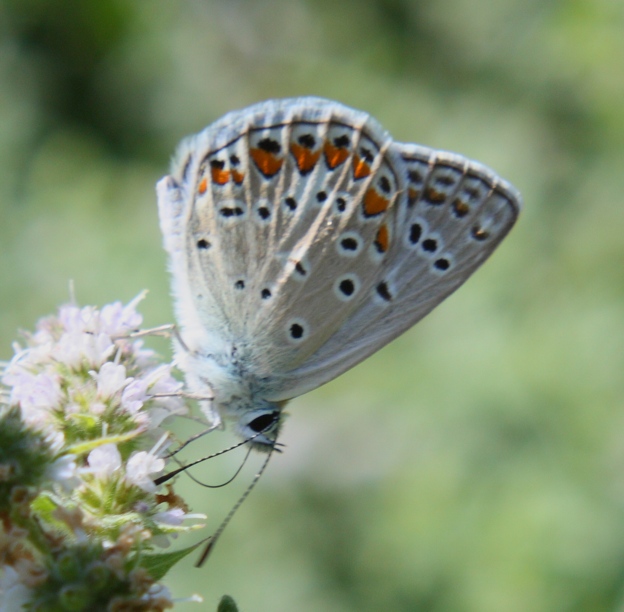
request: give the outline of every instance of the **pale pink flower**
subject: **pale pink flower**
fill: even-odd
[[[98,447],[89,453],[87,461],[91,472],[102,478],[110,476],[122,466],[122,458],[116,445],[112,443],[108,443]]]
[[[163,470],[165,463],[163,459],[159,458],[152,454],[144,451],[140,451],[132,455],[128,460],[126,466],[126,480],[147,492],[152,492],[157,489],[150,474],[156,473]]]

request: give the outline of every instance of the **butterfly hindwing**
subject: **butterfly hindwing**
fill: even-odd
[[[399,196],[387,219],[391,237],[388,244],[387,256],[374,281],[375,291],[360,306],[333,337],[303,364],[284,373],[270,397],[275,400],[296,396],[327,382],[357,364],[411,327],[464,282],[488,257],[512,227],[519,212],[520,196],[513,188],[482,165],[453,154],[438,152],[420,146],[395,143],[397,170],[405,179],[406,189]]]

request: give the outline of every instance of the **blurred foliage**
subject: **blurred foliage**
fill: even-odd
[[[0,0],[0,335],[3,357],[9,358],[17,327],[28,327],[68,298],[68,279],[73,279],[81,304],[130,299],[145,287],[152,291],[144,306],[149,326],[173,320],[152,185],[164,173],[177,141],[229,111],[265,98],[311,94],[328,97],[370,112],[398,139],[461,152],[493,167],[522,191],[526,205],[519,224],[491,260],[453,297],[391,346],[330,385],[293,402],[283,441],[287,444],[201,570],[181,567],[172,586],[178,597],[200,591],[213,609],[223,592],[231,592],[243,610],[549,611],[624,610],[624,103],[624,3],[607,0],[200,0],[133,2],[129,0]],[[234,485],[210,494],[191,483],[197,511],[208,511],[214,528],[254,472],[251,465]],[[210,462],[205,481],[226,480],[240,458]],[[225,446],[227,434],[215,434],[207,445]]]

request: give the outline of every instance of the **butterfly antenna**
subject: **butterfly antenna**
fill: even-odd
[[[159,485],[164,483],[180,473],[202,462],[219,456],[236,449],[248,443],[252,438],[237,443],[227,448],[210,455],[204,457],[190,463],[182,466],[153,480],[154,484]],[[254,437],[261,434],[256,434]],[[166,458],[172,457],[171,455]]]
[[[153,481],[156,486],[163,484],[180,473],[184,472],[189,468],[194,466],[202,462],[219,456],[243,446],[263,434],[267,430],[263,430],[256,433],[252,436],[233,445],[225,449],[199,459],[188,464],[183,465],[176,459],[180,467],[157,478]],[[285,446],[277,442],[274,442],[271,450],[280,453],[283,451],[277,446]],[[171,458],[178,451],[175,451],[164,458]]]
[[[243,503],[255,486],[265,470],[273,453],[274,448],[272,447],[262,465],[245,491],[229,512],[216,531],[210,538],[202,554],[195,565],[195,567],[201,567],[206,560],[221,535],[237,511]]]
[[[216,429],[214,425],[201,432],[190,437],[183,443],[177,448],[166,456],[165,455],[165,460],[173,457],[181,451],[187,446],[193,442]],[[232,449],[227,449],[221,452],[225,452]]]
[[[186,473],[187,476],[197,484],[203,487],[213,489],[221,488],[233,482],[240,473],[245,465],[251,453],[252,447],[249,447],[245,456],[243,460],[232,477],[224,482],[217,485],[211,485],[203,482],[194,476],[189,472]]]

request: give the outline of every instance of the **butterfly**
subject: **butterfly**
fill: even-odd
[[[370,115],[319,97],[270,100],[230,113],[180,144],[169,173],[157,185],[160,223],[169,260],[180,339],[175,348],[176,360],[191,390],[211,399],[204,409],[215,426],[232,421],[236,432],[258,450],[273,451],[282,424],[286,402],[339,376],[410,328],[457,288],[487,259],[516,222],[521,203],[519,192],[485,166],[458,155],[395,141]]]

